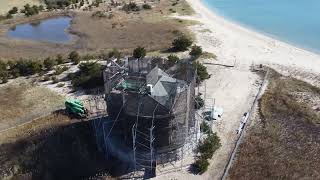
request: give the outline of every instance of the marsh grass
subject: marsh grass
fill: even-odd
[[[276,72],[272,72],[269,81],[269,86],[259,103],[261,120],[257,122],[250,128],[238,153],[236,161],[230,172],[230,179],[317,179],[319,176],[317,170],[320,165],[320,160],[316,157],[320,157],[320,135],[319,131],[320,125],[320,120],[319,113],[312,109],[310,105],[313,98],[318,98],[320,95],[320,89],[296,79],[282,76]],[[297,92],[307,94],[312,94],[312,99],[302,99],[294,94]]]

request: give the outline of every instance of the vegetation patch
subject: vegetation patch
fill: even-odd
[[[46,88],[37,86],[31,84],[30,80],[18,79],[14,81],[0,87],[0,110],[0,129],[7,128],[26,121],[32,119],[32,117],[37,117],[43,113],[49,112],[56,108],[62,106],[64,98],[56,93]]]
[[[320,95],[320,89],[299,80],[289,77],[285,77],[273,71],[270,74],[269,85],[259,104],[260,116],[261,119],[256,119],[254,125],[250,128],[243,144],[241,144],[236,161],[230,172],[230,179],[317,179],[319,176],[317,170],[320,165],[320,159],[315,157],[320,157],[320,136],[319,132],[320,124],[320,117],[317,109],[320,105],[319,101]]]
[[[81,63],[79,66],[79,71],[73,74],[70,74],[69,77],[71,79],[73,87],[76,88],[80,88],[89,89],[103,86],[103,73],[102,75],[103,70],[103,66],[97,63],[91,62],[87,62],[85,63]]]
[[[201,174],[205,172],[210,164],[209,164],[208,160],[211,159],[215,151],[220,148],[221,145],[220,140],[216,133],[212,133],[211,129],[206,132],[207,133],[207,137],[199,143],[195,152],[199,155],[196,156],[196,159],[193,165],[193,167],[196,171],[196,172]]]

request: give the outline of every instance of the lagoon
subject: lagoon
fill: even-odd
[[[320,30],[320,0],[310,0],[306,1],[298,0],[202,0],[205,6],[212,10],[216,13],[236,23],[275,38],[292,44],[299,47],[315,52],[320,53],[320,38],[319,34]]]
[[[42,21],[23,24],[17,25],[9,30],[7,33],[8,37],[12,38],[29,40],[40,41],[56,43],[68,43],[71,39],[71,35],[66,31],[70,26],[71,18],[69,17],[57,17],[59,18],[54,18],[43,20]]]

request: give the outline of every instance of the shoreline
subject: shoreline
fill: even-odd
[[[287,46],[291,46],[293,48],[297,48],[295,49],[300,50],[308,52],[316,55],[320,57],[320,48],[319,50],[311,48],[309,48],[306,46],[300,45],[296,43],[292,42],[289,40],[282,39],[280,36],[274,35],[271,33],[265,32],[256,28],[252,26],[241,23],[236,21],[231,18],[225,16],[218,12],[219,11],[215,8],[207,8],[205,3],[200,0],[199,0],[202,4],[204,8],[205,8],[212,13],[217,17],[221,18],[236,26],[243,28],[251,33],[254,33],[269,39],[272,40],[281,42],[287,45]]]
[[[239,65],[248,65],[254,63],[259,63],[269,65],[293,66],[314,73],[320,73],[320,55],[271,37],[262,33],[260,33],[249,28],[244,27],[237,23],[219,15],[211,9],[207,8],[201,0],[186,0],[194,10],[197,13],[191,17],[180,17],[182,18],[193,19],[202,23],[204,27],[196,27],[199,28],[204,28],[208,29],[212,32],[208,34],[196,32],[200,30],[194,28],[191,30],[195,32],[199,44],[204,47],[204,50],[218,54],[218,60],[223,62],[230,61],[230,59],[236,59]],[[211,38],[219,41],[220,45],[215,45],[214,43],[210,43],[207,38]]]

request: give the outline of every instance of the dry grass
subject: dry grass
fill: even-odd
[[[319,112],[314,109],[315,105],[320,107],[320,103],[318,100],[320,97],[320,89],[298,80],[291,78],[281,76],[273,71],[268,89],[261,99],[260,106],[260,112],[261,120],[257,122],[249,129],[249,133],[246,135],[244,143],[242,144],[236,161],[230,172],[230,179],[318,179],[320,175],[318,170],[320,165],[320,135],[319,131],[320,125],[320,119]],[[301,98],[310,96],[314,98]]]
[[[54,109],[58,107],[63,105],[64,98],[56,93],[46,88],[37,86],[32,84],[29,80],[24,80],[22,78],[1,86],[0,87],[0,110],[1,108],[0,115],[1,116],[0,123],[0,130],[23,123],[46,112],[49,112]]]
[[[74,12],[74,19],[71,26],[70,31],[80,37],[70,44],[59,44],[22,40],[14,40],[6,37],[6,31],[12,26],[18,23],[29,21],[36,19],[42,19],[47,17],[51,14],[56,14],[57,12],[44,13],[28,18],[20,18],[3,22],[5,25],[0,28],[0,50],[1,58],[6,59],[19,59],[20,57],[41,58],[58,54],[63,54],[65,55],[73,50],[76,50],[83,54],[91,53],[96,54],[107,51],[111,49],[116,48],[128,53],[138,46],[144,46],[150,51],[160,50],[161,51],[169,48],[174,37],[173,31],[178,30],[190,35],[191,33],[185,27],[195,23],[190,21],[173,19],[168,17],[172,12],[168,10],[173,7],[180,10],[184,9],[182,14],[188,14],[192,13],[191,7],[183,0],[178,1],[178,5],[172,6],[172,3],[177,1],[167,0],[150,3],[154,7],[150,10],[142,10],[136,13],[130,13],[128,14],[121,10],[113,9],[112,12],[113,16],[111,19],[107,17],[103,18],[93,18],[91,17],[94,12],[99,10],[102,11],[109,9],[107,4],[102,5],[98,8],[91,11],[81,12]]]

